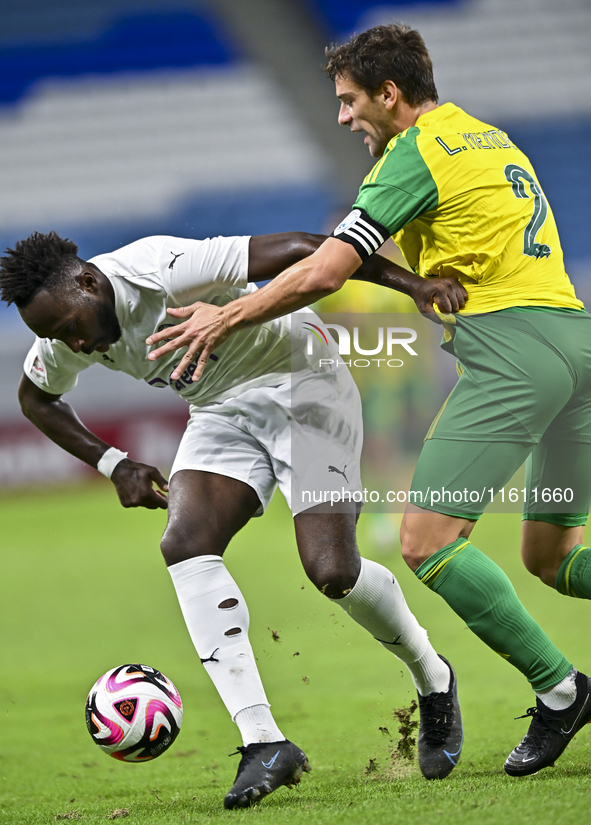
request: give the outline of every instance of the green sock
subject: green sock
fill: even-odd
[[[575,546],[561,564],[556,577],[555,588],[564,595],[576,598],[591,599],[591,548],[579,544]]]
[[[439,593],[475,634],[490,647],[523,673],[536,691],[548,690],[567,676],[572,666],[552,643],[520,602],[512,585],[505,573],[491,560],[465,539],[459,539],[436,553],[420,565],[416,572],[417,577],[431,589]]]

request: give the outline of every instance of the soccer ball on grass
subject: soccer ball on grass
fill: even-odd
[[[126,664],[112,669],[99,678],[90,691],[86,703],[86,724],[93,741],[106,753],[120,760],[128,762],[144,762],[155,758],[168,749],[178,735],[182,721],[183,711],[181,698],[173,683],[161,672],[148,666],[139,664]]]

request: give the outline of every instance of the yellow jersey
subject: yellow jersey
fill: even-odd
[[[384,154],[364,181],[354,206],[391,235],[414,271],[424,277],[457,276],[467,291],[469,298],[462,313],[482,313],[520,306],[583,308],[564,269],[563,255],[554,218],[530,162],[505,133],[470,116],[453,104],[447,103],[419,117],[415,125],[395,137],[389,142]]]

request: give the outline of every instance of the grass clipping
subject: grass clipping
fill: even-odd
[[[365,778],[382,779],[389,780],[394,778],[399,779],[410,775],[415,770],[416,741],[416,731],[420,720],[412,718],[418,706],[414,699],[407,708],[396,708],[392,711],[392,715],[398,726],[399,737],[397,741],[393,739],[387,727],[379,727],[380,732],[389,738],[387,764],[385,768],[380,768],[380,763],[378,757],[370,757],[364,771]]]

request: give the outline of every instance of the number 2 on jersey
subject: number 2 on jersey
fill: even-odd
[[[548,205],[545,197],[539,185],[531,175],[524,169],[514,164],[508,164],[504,170],[507,181],[511,183],[514,196],[521,199],[530,197],[526,189],[525,183],[529,183],[529,189],[534,201],[533,214],[524,231],[523,254],[536,258],[549,257],[551,252],[551,247],[546,244],[536,242],[535,237],[546,221],[548,210]]]

